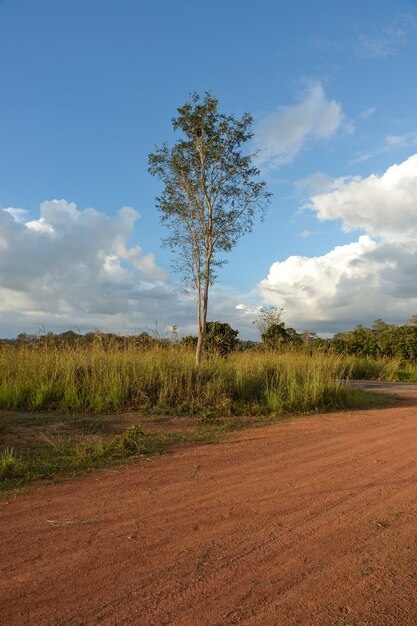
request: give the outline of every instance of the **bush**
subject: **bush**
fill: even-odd
[[[271,324],[261,335],[262,342],[264,343],[265,347],[271,350],[280,350],[286,344],[290,343],[290,335],[287,331],[282,324]]]
[[[233,351],[237,345],[238,342],[237,337],[239,331],[233,330],[228,323],[222,323],[218,321],[209,321],[206,326],[206,331],[204,341],[205,349],[212,353],[216,353],[220,356],[225,357]]]

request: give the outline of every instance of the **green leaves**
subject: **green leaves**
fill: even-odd
[[[243,234],[252,231],[257,214],[262,218],[270,197],[264,181],[259,180],[259,172],[254,163],[254,154],[243,154],[242,148],[251,138],[252,115],[246,113],[239,119],[219,112],[217,99],[208,92],[202,97],[195,91],[183,106],[178,108],[178,116],[172,119],[173,128],[183,135],[170,149],[165,144],[149,155],[149,172],[163,184],[162,193],[155,199],[162,221],[171,234],[163,242],[178,253],[174,268],[180,271],[186,284],[193,287],[197,293],[197,313],[199,338],[197,346],[196,365],[200,363],[207,313],[209,288],[217,277],[212,269],[225,262],[223,255],[231,250]]]
[[[156,202],[162,221],[170,231],[170,236],[164,241],[173,249],[178,249],[181,257],[192,261],[191,266],[196,268],[199,259],[201,266],[206,266],[205,262],[210,255],[210,263],[220,263],[219,254],[230,251],[242,235],[252,230],[256,215],[262,217],[270,196],[265,189],[265,182],[258,180],[259,172],[253,162],[254,155],[242,153],[241,149],[251,138],[252,116],[247,112],[240,119],[220,113],[218,109],[218,100],[207,91],[202,97],[195,91],[183,106],[178,108],[178,116],[172,119],[173,129],[183,134],[171,149],[165,144],[149,155],[149,172],[163,184],[162,193],[157,197]],[[182,263],[183,273],[197,285],[198,279],[190,269],[190,263]]]

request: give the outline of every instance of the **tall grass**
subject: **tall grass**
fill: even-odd
[[[241,414],[290,413],[340,407],[350,404],[349,394],[354,394],[339,382],[349,377],[353,364],[341,356],[319,354],[311,356],[298,353],[281,354],[249,352],[232,354],[227,360],[213,357],[204,361],[199,371],[195,371],[193,351],[177,346],[157,347],[146,350],[139,350],[133,346],[106,348],[99,346],[56,347],[25,345],[21,346],[4,346],[0,352],[0,408],[16,410],[104,413],[137,410],[154,413],[198,415],[204,418]]]
[[[346,363],[352,374],[352,378],[359,379],[386,381],[392,381],[417,382],[417,364],[409,361],[404,361],[399,358],[394,358],[390,359],[386,357],[380,357],[376,358],[367,356],[362,357],[352,356],[345,356]]]

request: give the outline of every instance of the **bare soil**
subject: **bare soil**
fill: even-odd
[[[185,447],[166,457],[138,461],[136,465],[92,475],[41,489],[13,500],[0,502],[0,624],[39,626],[123,626],[226,626],[234,624],[265,626],[317,625],[322,626],[416,626],[417,614],[417,392],[404,385],[398,391],[409,400],[395,408],[327,414],[296,418],[263,428],[242,431],[222,444]]]

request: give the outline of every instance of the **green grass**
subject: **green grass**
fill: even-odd
[[[417,382],[417,363],[404,361],[398,358],[388,359],[390,358],[357,357],[348,355],[345,359],[347,367],[350,367],[352,378],[357,379],[372,380],[394,382]]]
[[[13,477],[16,471],[17,464],[17,460],[14,454],[13,448],[6,447],[0,454],[0,480],[5,480],[5,479]]]
[[[136,423],[132,423],[126,428],[127,416],[116,416],[111,420],[92,415],[85,423],[90,425],[84,431],[79,428],[80,419],[57,414],[48,417],[35,415],[7,414],[8,423],[2,435],[16,441],[13,448],[7,447],[0,455],[0,493],[5,497],[23,492],[31,488],[81,475],[99,469],[107,469],[135,461],[141,457],[150,457],[165,453],[173,446],[187,444],[207,444],[221,441],[231,433],[244,428],[265,426],[286,418],[277,414],[216,418],[208,421],[190,420],[186,429],[170,430],[160,418],[142,417],[141,422],[159,429],[150,431]],[[361,390],[353,390],[349,396],[350,408],[388,406],[390,398],[385,395],[367,394]],[[19,444],[19,436],[23,431],[26,436]],[[97,420],[99,426],[96,430],[93,423]],[[32,427],[29,420],[35,418]],[[170,420],[171,428],[175,421]]]
[[[194,369],[194,355],[191,351],[174,346],[142,351],[130,346],[121,349],[105,350],[101,348],[49,348],[45,346],[4,346],[0,353],[0,408],[9,410],[40,411],[58,411],[62,413],[114,413],[131,410],[164,415],[191,415],[209,419],[216,416],[246,414],[281,413],[336,408],[345,405],[347,394],[340,380],[350,376],[351,364],[338,355],[271,354],[251,352],[230,355],[229,359],[214,358],[206,359],[198,372]]]
[[[89,435],[74,434],[68,426],[63,434],[42,432],[29,443],[22,445],[16,445],[15,449],[7,447],[0,454],[0,490],[4,495],[24,491],[32,486],[37,488],[40,484],[77,476],[94,470],[113,467],[136,460],[140,457],[146,457],[162,454],[174,445],[189,443],[213,443],[220,440],[225,434],[244,424],[234,424],[197,425],[197,427],[182,431],[167,432],[163,431],[145,433],[138,424],[132,424],[116,436],[93,438]]]
[[[30,346],[3,346],[0,352],[0,448],[0,488],[7,492],[73,476],[93,470],[130,462],[138,457],[163,453],[175,444],[216,442],[233,430],[267,424],[289,415],[386,405],[389,399],[345,386],[343,381],[360,372],[362,377],[397,376],[400,370],[411,376],[414,370],[403,365],[348,358],[336,355],[291,353],[279,354],[251,351],[233,354],[227,359],[207,358],[199,371],[194,370],[194,352],[174,346],[141,351],[134,347],[107,349],[100,347],[54,348]],[[187,429],[165,427],[164,422],[176,416],[190,417]],[[130,426],[124,413],[133,414]],[[149,432],[146,424],[154,424]]]

